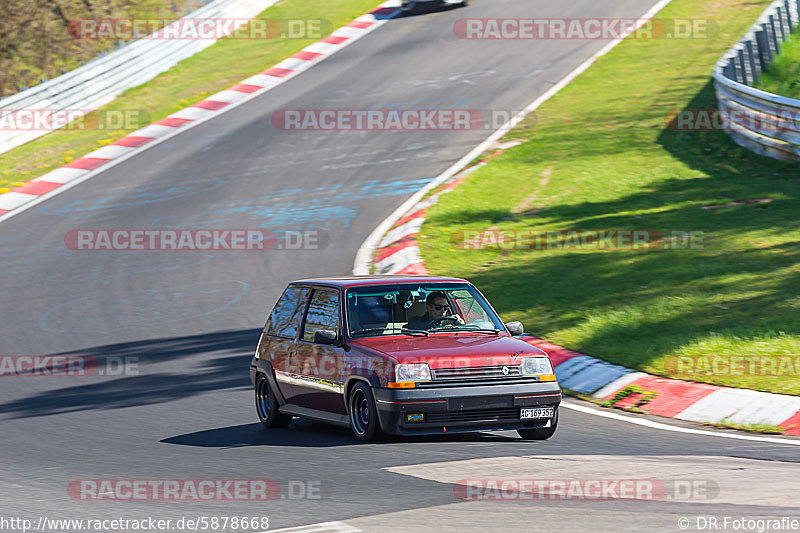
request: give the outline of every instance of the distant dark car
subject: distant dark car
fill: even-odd
[[[255,388],[255,402],[260,422],[267,428],[287,426],[295,415],[351,428],[357,440],[370,441],[382,433],[401,435],[436,434],[467,431],[515,429],[523,439],[544,440],[556,432],[561,391],[547,353],[513,336],[523,334],[520,322],[503,323],[481,293],[471,284],[463,279],[423,276],[366,276],[301,280],[289,284],[269,316],[250,366],[251,380]]]
[[[420,9],[435,7],[440,6],[460,5],[462,6],[467,5],[468,1],[466,0],[402,0],[401,9],[406,12],[413,11]]]

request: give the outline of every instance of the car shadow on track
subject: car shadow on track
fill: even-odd
[[[227,448],[251,446],[277,446],[322,447],[344,446],[368,444],[419,443],[427,442],[434,443],[455,442],[478,443],[507,442],[519,440],[513,437],[487,433],[461,433],[457,434],[404,437],[387,436],[380,440],[370,443],[362,443],[354,440],[350,429],[301,419],[294,419],[291,425],[286,428],[265,429],[258,423],[223,427],[184,434],[163,439],[162,443],[202,447]]]
[[[96,360],[98,369],[107,368],[106,361],[135,361],[135,366],[120,376],[99,375],[88,377],[77,376],[54,379],[46,383],[53,386],[24,398],[14,399],[0,404],[0,414],[20,418],[54,415],[87,410],[106,410],[164,403],[218,390],[250,388],[249,364],[260,334],[261,329],[245,329],[179,337],[163,338],[98,346],[60,354],[88,356]],[[57,388],[66,382],[72,386]]]
[[[297,429],[294,424],[286,428],[280,428],[265,430],[260,423],[253,423],[217,428],[189,433],[163,439],[162,443],[202,447],[226,448],[250,446],[281,446],[322,447],[349,445],[354,443],[347,429],[333,427],[331,432],[316,431],[312,436],[309,431]]]
[[[441,13],[452,11],[458,9],[462,9],[466,6],[460,5],[433,5],[431,6],[418,6],[413,10],[407,11],[403,11],[394,18],[398,19]]]

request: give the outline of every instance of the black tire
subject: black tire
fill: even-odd
[[[557,408],[551,423],[550,427],[534,429],[518,429],[517,431],[521,438],[525,440],[546,440],[553,436],[556,431],[558,423],[558,410]]]
[[[375,440],[381,436],[380,423],[377,411],[376,403],[370,386],[363,382],[358,382],[353,387],[350,392],[348,400],[348,409],[350,421],[350,426],[355,438],[360,441],[366,442]]]
[[[279,413],[277,398],[271,389],[269,381],[264,374],[259,373],[255,387],[255,402],[257,414],[262,425],[266,428],[286,427],[291,421],[293,417]]]

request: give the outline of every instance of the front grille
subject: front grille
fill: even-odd
[[[522,375],[520,365],[501,365],[499,366],[491,366],[436,369],[432,370],[434,380],[440,380],[457,379],[461,380],[471,378],[478,379],[518,377]]]
[[[526,377],[522,376],[506,377],[502,378],[478,378],[456,379],[437,380],[422,382],[417,382],[416,388],[449,388],[475,386],[491,386],[507,384],[516,385],[527,383],[538,383],[538,377]]]
[[[461,422],[477,422],[484,421],[488,422],[499,421],[508,421],[519,420],[520,413],[520,409],[516,407],[505,408],[474,410],[467,410],[447,412],[435,412],[426,414],[425,422],[429,423],[442,424]]]

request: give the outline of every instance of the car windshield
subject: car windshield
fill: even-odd
[[[348,326],[350,337],[370,337],[386,335],[427,335],[431,333],[472,331],[489,334],[498,334],[505,331],[504,325],[485,300],[475,288],[468,284],[448,283],[432,283],[428,284],[402,284],[367,286],[348,289],[346,293]]]

